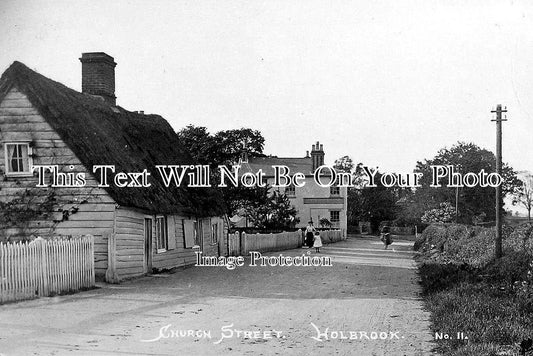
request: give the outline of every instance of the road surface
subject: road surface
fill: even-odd
[[[385,251],[377,238],[352,237],[345,241],[324,246],[319,254],[305,248],[268,254],[297,256],[309,253],[313,256],[330,256],[333,265],[329,267],[254,267],[247,265],[230,270],[223,267],[193,267],[170,274],[155,275],[72,295],[41,299],[0,306],[0,355],[268,355],[429,355],[434,346],[428,313],[422,309],[411,241],[396,241]]]

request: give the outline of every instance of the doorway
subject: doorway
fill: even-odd
[[[144,221],[144,264],[145,262],[144,269],[146,274],[151,274],[152,270],[152,252],[153,230],[153,222],[152,218],[145,218]]]

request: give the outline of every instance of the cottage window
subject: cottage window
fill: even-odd
[[[288,196],[295,196],[295,185],[293,184],[291,184],[285,188],[285,194]]]
[[[157,248],[158,252],[162,252],[168,250],[168,228],[167,217],[165,216],[161,216],[156,218],[156,238]]]
[[[200,238],[202,234],[202,225],[198,220],[194,221],[194,242],[196,246],[200,246],[201,240]]]
[[[214,243],[218,243],[218,223],[216,223],[211,225],[211,243],[216,244]]]
[[[5,150],[6,175],[19,176],[25,176],[32,175],[31,170],[31,148],[29,143],[5,143]]]
[[[339,223],[340,221],[340,211],[336,210],[332,210],[331,212],[330,210],[330,222],[333,223]]]
[[[340,194],[340,187],[336,186],[331,186],[330,189],[330,195],[335,196],[341,195]]]
[[[194,221],[192,220],[183,220],[184,242],[184,247],[186,248],[190,248],[194,247],[196,239],[196,234]]]

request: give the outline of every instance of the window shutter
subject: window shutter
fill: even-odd
[[[175,217],[173,216],[168,216],[167,220],[168,228],[168,250],[172,250],[176,248],[176,236],[177,236],[176,232]]]
[[[184,238],[185,248],[191,248],[193,247],[195,242],[194,239],[194,224],[193,220],[185,220],[183,221],[184,227]]]

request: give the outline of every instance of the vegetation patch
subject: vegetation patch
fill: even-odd
[[[505,256],[498,260],[493,259],[494,229],[454,224],[429,225],[417,242],[416,247],[419,252],[419,269],[426,307],[430,312],[434,332],[438,335],[449,335],[449,339],[436,337],[439,351],[446,355],[508,355],[533,354],[529,340],[533,338],[533,254],[531,253],[533,224],[524,224],[514,230],[506,229],[504,243]]]

